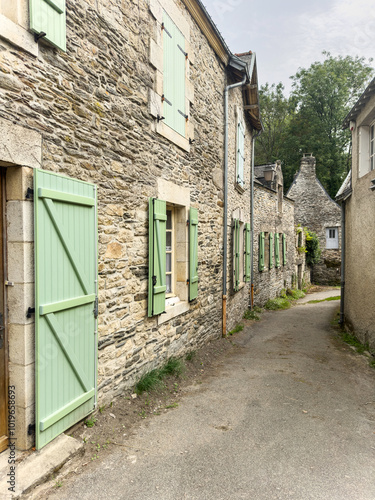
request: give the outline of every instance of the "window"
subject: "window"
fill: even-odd
[[[242,210],[235,210],[233,214],[233,287],[234,291],[238,291],[242,287],[244,283],[250,281],[251,277],[251,232],[249,223],[243,223]]]
[[[159,324],[168,320],[177,315],[188,310],[188,302],[194,300],[198,294],[198,212],[196,208],[169,203],[161,199],[150,198],[149,203],[149,271],[148,316],[162,315],[158,319]]]
[[[162,32],[163,40],[163,97],[162,95],[164,123],[181,135],[185,137],[185,128],[188,117],[185,110],[185,82],[186,64],[185,41],[184,37],[168,15],[164,11],[163,20],[163,28]]]
[[[234,274],[233,285],[234,291],[238,291],[243,280],[244,272],[244,264],[243,251],[240,250],[244,248],[243,225],[239,218],[234,218],[233,221],[233,268]]]
[[[169,297],[174,295],[175,289],[174,279],[175,277],[175,239],[174,231],[175,227],[174,218],[174,213],[173,208],[169,208],[167,205],[166,236],[166,296]]]
[[[287,245],[286,236],[284,232],[282,235],[282,248],[283,262],[283,266],[286,266],[287,262]]]
[[[265,268],[265,235],[262,231],[259,235],[259,251],[258,264],[258,268],[260,272],[264,270]]]
[[[338,239],[338,228],[326,228],[326,249],[337,249],[339,248]]]
[[[236,163],[236,183],[244,189],[244,151],[245,131],[243,121],[238,117],[237,130],[237,140]]]
[[[53,45],[65,51],[66,51],[66,21],[65,0],[29,0],[30,16],[30,30],[37,34],[44,33],[43,39],[47,40]]]
[[[269,236],[269,269],[272,269],[273,267],[273,260],[274,248],[273,237],[273,233],[270,233]]]
[[[266,232],[264,234],[264,269],[267,270],[270,268],[270,241],[269,234],[270,233]]]
[[[375,123],[373,123],[370,127],[370,170],[374,170],[375,166]]]
[[[278,268],[280,267],[280,242],[279,233],[275,233],[275,267]]]
[[[359,170],[358,174],[360,178],[361,177],[371,171],[375,170],[375,121],[369,126],[360,126],[358,129],[359,153]]]

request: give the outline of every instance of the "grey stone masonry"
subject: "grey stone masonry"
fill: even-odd
[[[290,288],[296,284],[296,239],[294,223],[294,202],[283,195],[283,177],[280,163],[276,163],[269,170],[274,173],[271,181],[265,180],[263,167],[255,167],[255,174],[259,178],[255,180],[254,201],[254,305],[263,306],[268,299],[277,297],[283,288]],[[286,265],[283,265],[282,252],[280,252],[280,267],[275,267],[275,252],[272,248],[273,262],[270,266],[269,255],[269,234],[276,235],[286,234]],[[262,231],[265,235],[265,267],[264,271],[259,271],[259,235]],[[274,237],[272,245],[276,243]]]
[[[313,266],[312,273],[312,282],[317,284],[336,285],[340,284],[341,248],[341,211],[339,205],[334,201],[330,197],[316,176],[316,159],[311,155],[306,155],[301,160],[300,169],[288,191],[287,196],[295,201],[295,218],[296,224],[306,227],[317,234],[322,252],[321,259],[319,263]],[[330,244],[329,237],[335,235]]]
[[[140,376],[173,355],[180,355],[222,334],[223,205],[224,121],[223,93],[229,79],[225,67],[182,2],[170,0],[150,0],[146,2],[113,0],[66,0],[67,50],[63,52],[40,40],[37,51],[22,50],[8,37],[0,38],[0,118],[8,130],[15,122],[22,130],[10,135],[17,142],[19,153],[9,156],[8,136],[2,137],[0,165],[22,165],[33,168],[38,167],[94,184],[98,187],[98,234],[99,305],[98,328],[98,402],[103,404],[133,385]],[[177,246],[182,258],[176,258],[176,276],[183,300],[169,307],[165,315],[147,317],[149,224],[148,203],[152,196],[166,201],[176,210]],[[157,120],[162,105],[161,22],[163,9],[171,16],[186,40],[186,106],[188,113],[185,138]],[[235,210],[243,211],[243,222],[250,222],[250,203],[251,127],[245,116],[242,89],[237,89],[230,96],[229,134],[230,138],[228,225]],[[189,303],[187,299],[187,214],[190,207],[198,208],[198,298]],[[239,190],[235,180],[235,140],[237,114],[245,120],[245,190]],[[248,303],[249,282],[235,294],[231,292],[228,302],[229,328],[239,321]],[[231,230],[228,230],[228,276],[231,276]],[[32,203],[23,201],[30,211],[32,221]],[[32,269],[32,256],[30,252],[28,266]],[[27,395],[33,401],[33,387]]]

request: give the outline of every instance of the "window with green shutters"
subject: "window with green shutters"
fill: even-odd
[[[259,254],[258,265],[259,271],[263,271],[265,268],[265,237],[264,232],[261,232],[259,235]]]
[[[194,208],[190,208],[189,215],[189,301],[194,300],[198,295],[198,210]]]
[[[251,233],[250,224],[246,222],[244,231],[245,233],[245,248],[244,252],[245,258],[245,271],[244,276],[245,282],[249,282],[251,278]]]
[[[240,283],[240,220],[235,218],[233,221],[233,285],[234,291],[238,291]]]
[[[185,88],[186,66],[185,40],[183,35],[173,22],[166,12],[163,13],[163,29],[162,31],[163,41],[163,109],[164,123],[181,135],[185,137],[185,130],[187,115],[185,109]]]
[[[237,131],[237,143],[236,166],[236,182],[242,187],[244,187],[244,146],[245,132],[243,122],[238,118]]]
[[[185,206],[168,205],[166,201],[153,198],[149,198],[149,268],[148,291],[148,317],[163,314],[171,305],[177,310],[176,304],[194,300],[198,295],[198,210],[192,207],[187,211]],[[188,265],[187,274],[184,278],[182,272],[177,273],[176,269],[177,263],[182,269],[183,261]],[[189,215],[188,234],[186,230],[186,218],[187,212]],[[187,260],[186,253],[188,249],[189,263]],[[182,250],[185,244],[186,251]],[[182,291],[185,286],[186,293]]]
[[[279,240],[279,233],[275,233],[275,266],[276,268],[280,267],[280,263]]]
[[[274,251],[273,238],[273,233],[270,233],[269,236],[269,267],[270,269],[273,268],[273,255]]]
[[[287,260],[287,253],[286,236],[284,232],[282,235],[282,240],[283,258],[283,266],[286,266]]]
[[[43,39],[48,41],[53,45],[66,52],[66,11],[65,0],[29,0],[30,24],[30,28],[34,33],[39,34],[44,33]]]

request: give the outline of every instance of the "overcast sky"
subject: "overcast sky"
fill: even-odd
[[[328,51],[334,56],[341,55],[362,56],[369,58],[375,56],[375,0],[310,0],[310,2],[298,0],[202,0],[233,54],[250,50],[256,52],[259,84],[282,82],[289,93],[291,86],[290,76],[295,74],[299,67],[309,67],[312,62],[323,59],[322,50]]]

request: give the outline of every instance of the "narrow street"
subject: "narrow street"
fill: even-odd
[[[240,499],[263,500],[375,500],[375,371],[369,365],[366,357],[355,352],[338,340],[330,325],[339,301],[300,304],[288,310],[262,313],[262,321],[254,322],[233,338],[238,347],[236,354],[222,358],[216,375],[189,389],[176,409],[146,422],[129,442],[129,447],[118,449],[86,473],[68,480],[48,498],[63,499],[194,500],[229,500]]]

